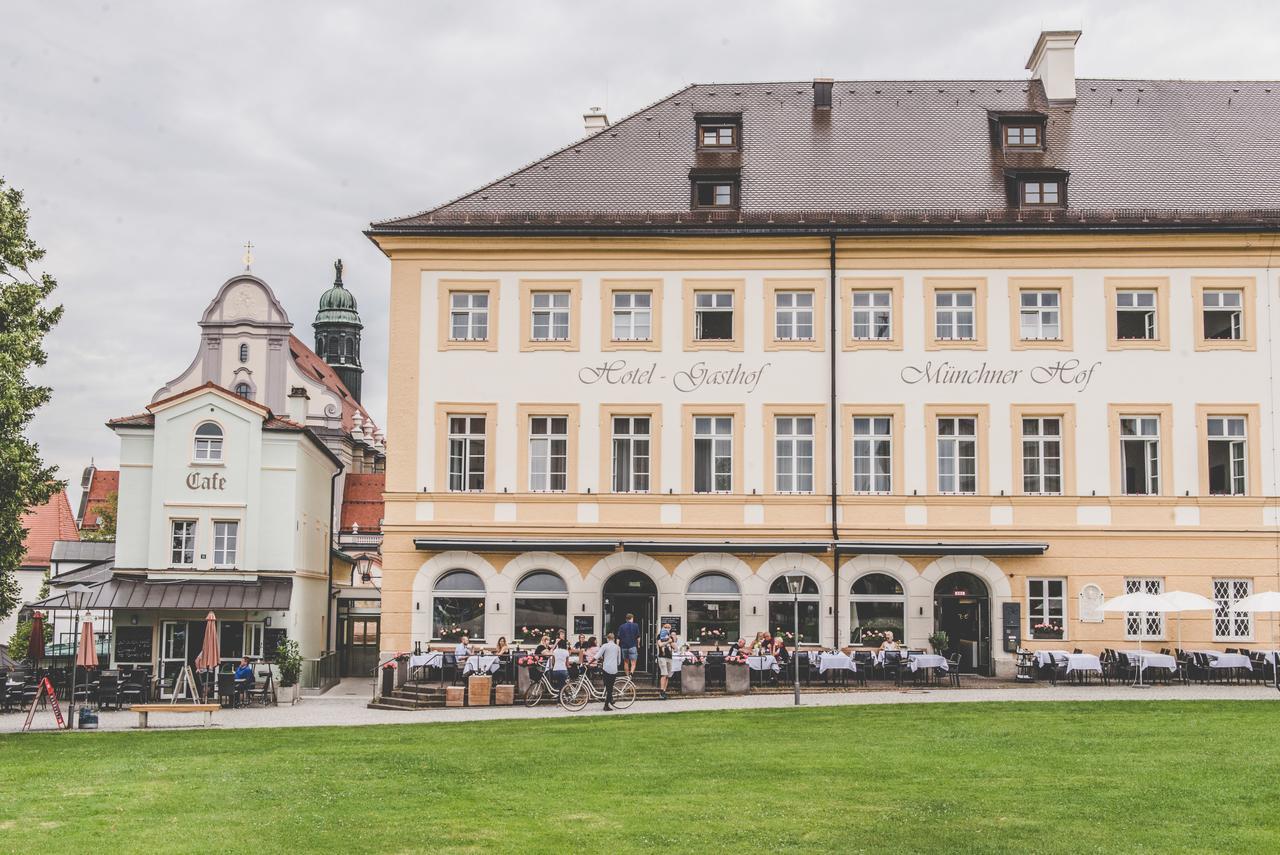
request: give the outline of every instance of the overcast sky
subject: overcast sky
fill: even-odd
[[[417,212],[468,190],[581,136],[581,113],[599,105],[615,120],[693,82],[808,79],[1023,78],[1025,62],[1040,29],[1084,29],[1076,60],[1080,77],[1280,78],[1280,3],[1132,2],[657,2],[305,2],[23,3],[0,1],[0,177],[26,191],[35,239],[44,246],[67,314],[48,342],[51,361],[37,378],[53,386],[55,396],[31,429],[48,459],[59,465],[77,502],[80,469],[91,459],[114,468],[119,445],[103,421],[143,410],[156,389],[188,366],[198,346],[196,321],[220,284],[240,270],[244,241],[254,242],[254,272],[268,281],[286,306],[298,336],[309,343],[316,300],[332,279],[332,260],[341,256],[364,322],[365,404],[384,423],[388,262],[360,233],[370,220]]]

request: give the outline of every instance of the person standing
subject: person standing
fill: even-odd
[[[618,670],[618,666],[623,654],[622,650],[616,641],[613,633],[607,633],[606,642],[598,648],[597,655],[600,663],[605,691],[604,710],[609,711],[613,710],[614,687]]]
[[[669,624],[663,624],[657,643],[657,659],[658,671],[660,676],[659,689],[660,698],[664,700],[668,699],[667,690],[670,677],[673,672],[674,638]]]
[[[617,629],[616,643],[621,649],[625,673],[629,676],[634,672],[638,658],[638,644],[641,633],[640,628],[634,619],[634,615],[628,612],[625,622]]]

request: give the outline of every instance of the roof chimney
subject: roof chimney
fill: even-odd
[[[594,133],[609,127],[610,123],[606,115],[600,107],[592,107],[589,112],[585,113],[583,117],[585,129],[588,134]]]
[[[1081,35],[1081,30],[1067,31],[1042,31],[1026,65],[1033,79],[1041,80],[1048,100],[1052,103],[1073,103],[1076,99],[1075,59],[1074,54],[1075,46]]]
[[[819,110],[830,110],[832,106],[833,80],[830,78],[815,78],[813,82],[814,98],[814,109]]]

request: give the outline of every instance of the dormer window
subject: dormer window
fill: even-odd
[[[1006,186],[1009,207],[1028,208],[1065,208],[1068,202],[1067,191],[1069,172],[1054,168],[1038,168],[1036,169],[1011,169],[1005,171]]]
[[[739,150],[741,141],[742,120],[740,114],[699,114],[695,116],[696,128],[696,145],[699,150],[714,151]]]
[[[731,209],[737,207],[737,187],[736,182],[725,180],[699,180],[694,182],[694,203],[696,208],[718,208]]]
[[[1028,207],[1061,206],[1065,196],[1062,183],[1056,180],[1023,180],[1020,185],[1021,204]]]
[[[1045,114],[1034,112],[1012,112],[992,111],[988,113],[991,144],[1007,153],[1032,152],[1044,152],[1046,142],[1045,137],[1047,118]]]
[[[1040,126],[1036,124],[1008,123],[1003,128],[1004,147],[1016,149],[1038,149],[1042,146],[1041,139]]]

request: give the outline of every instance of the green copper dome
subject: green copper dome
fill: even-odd
[[[361,325],[354,296],[344,286],[342,280],[342,263],[340,259],[334,264],[336,274],[333,286],[322,294],[319,303],[319,310],[315,318],[315,324],[337,323]]]

